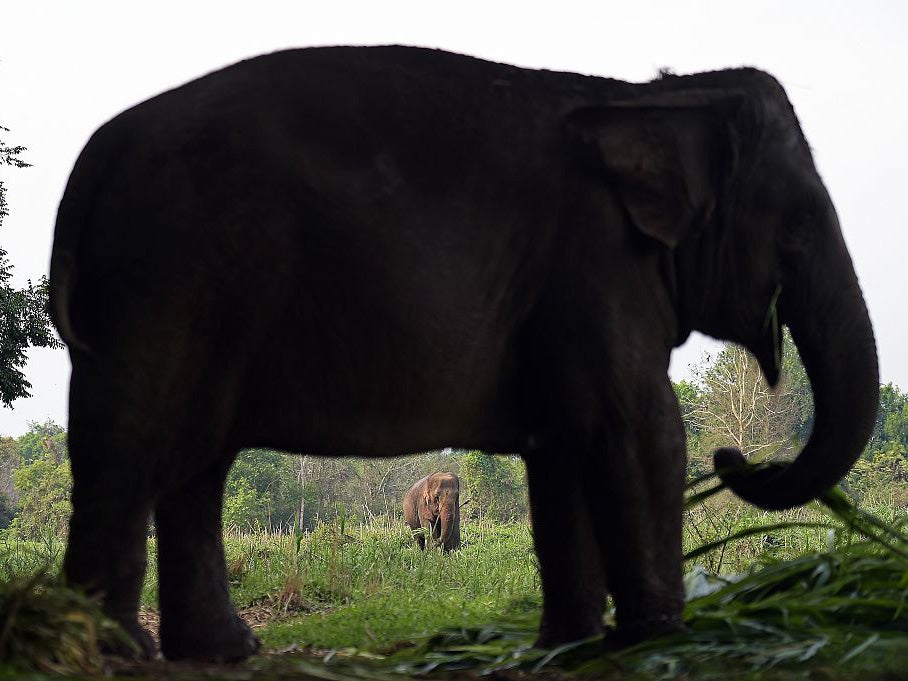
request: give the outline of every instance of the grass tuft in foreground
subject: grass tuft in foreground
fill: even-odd
[[[0,664],[9,669],[21,671],[35,671],[59,674],[100,674],[103,670],[101,648],[105,646],[131,646],[131,642],[117,625],[102,615],[98,604],[80,593],[67,588],[41,571],[33,576],[15,578],[0,583]]]

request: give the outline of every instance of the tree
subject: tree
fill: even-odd
[[[896,441],[908,447],[908,396],[891,382],[880,387],[880,404],[875,425],[868,444],[863,455],[867,458],[871,458],[874,451],[887,449],[889,444]]]
[[[226,527],[241,530],[287,528],[294,524],[297,508],[302,492],[301,484],[297,480],[295,468],[298,462],[295,457],[271,449],[249,449],[239,453],[227,480],[223,521]]]
[[[15,535],[24,538],[37,538],[49,533],[60,537],[66,532],[71,512],[70,495],[72,483],[65,432],[61,427],[51,421],[41,424],[31,423],[29,431],[17,440],[19,466],[12,471],[12,478],[18,498],[18,513],[9,526]]]
[[[403,495],[415,481],[429,473],[443,470],[458,471],[457,455],[451,449],[410,456],[386,458],[322,457],[307,455],[291,455],[270,449],[249,449],[240,453],[227,479],[224,513],[224,526],[238,530],[291,528],[313,529],[319,521],[334,518],[341,508],[344,516],[368,521],[379,515],[400,517]]]
[[[66,431],[52,420],[48,419],[44,423],[30,422],[28,431],[17,439],[17,443],[21,463],[28,464],[46,455],[52,455],[59,463],[67,455],[67,440]]]
[[[894,444],[901,445],[903,449],[908,450],[908,400],[906,403],[901,405],[901,409],[896,409],[885,415],[884,431],[889,443]]]
[[[875,449],[859,459],[845,480],[845,488],[864,503],[875,504],[883,503],[889,506],[895,505],[901,507],[908,506],[908,459],[906,459],[906,447],[900,442],[891,442],[879,449]]]
[[[741,346],[727,345],[719,354],[713,364],[705,368],[702,374],[702,400],[691,412],[691,420],[703,434],[705,442],[710,450],[717,446],[734,445],[749,459],[760,460],[776,454],[790,439],[793,425],[789,410],[791,406],[787,394],[773,393],[765,381],[757,364]]]
[[[21,459],[17,442],[13,437],[0,437],[0,528],[6,528],[14,517],[17,509],[18,495],[13,480],[13,472],[20,464]]]
[[[518,519],[525,517],[528,511],[527,488],[525,469],[521,458],[512,456],[488,455],[478,451],[470,451],[462,455],[460,463],[460,474],[467,488],[470,502],[467,514],[474,517],[483,517],[502,522]]]
[[[790,396],[790,404],[793,419],[792,432],[795,441],[800,445],[804,444],[812,431],[814,420],[814,405],[812,388],[798,351],[787,328],[784,332],[784,342],[782,358],[782,370],[781,379],[783,388]]]
[[[714,448],[729,445],[737,447],[749,460],[758,461],[787,456],[793,452],[797,444],[806,437],[812,424],[813,403],[808,379],[787,330],[782,360],[783,370],[779,385],[773,389],[768,385],[756,360],[741,346],[727,344],[714,359],[707,357],[697,370],[695,386],[676,386],[688,425],[698,436],[698,450],[689,452],[695,469],[702,467]],[[684,399],[694,401],[685,406]]]
[[[43,275],[35,285],[30,279],[24,288],[16,289],[10,283],[12,276],[12,266],[8,261],[6,251],[0,247],[0,401],[9,408],[14,399],[30,396],[31,385],[21,370],[26,362],[25,350],[29,347],[63,347],[53,334],[47,309],[48,295],[48,281]],[[0,139],[0,166],[9,166],[22,169],[30,166],[18,156],[26,150],[23,146],[9,147]],[[8,212],[8,206],[2,181],[0,181],[0,227]],[[7,128],[0,126],[0,133],[10,132]]]
[[[682,420],[686,433],[686,448],[692,464],[689,468],[689,474],[696,475],[705,472],[700,470],[703,459],[701,455],[701,439],[702,433],[700,425],[694,417],[694,414],[701,402],[702,398],[697,384],[691,381],[683,380],[677,383],[672,383],[679,405]]]

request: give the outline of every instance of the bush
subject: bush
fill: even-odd
[[[58,461],[51,457],[42,457],[29,464],[21,466],[13,472],[14,483],[19,495],[18,514],[10,524],[10,530],[14,535],[24,539],[42,537],[48,534],[64,536],[67,531],[71,512],[70,493],[72,482],[69,460]]]
[[[466,494],[462,491],[461,495],[462,499],[466,496],[471,502],[465,508],[465,514],[474,518],[485,518],[501,522],[506,522],[526,518],[528,511],[527,486],[525,467],[521,459],[514,456],[488,455],[478,451],[472,451],[464,454],[461,458],[460,466],[461,476],[467,489]]]

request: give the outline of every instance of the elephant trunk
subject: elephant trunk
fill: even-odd
[[[455,526],[456,515],[454,509],[450,508],[443,508],[440,515],[441,529],[441,534],[439,542],[446,550],[450,545]]]
[[[850,258],[836,223],[836,238],[816,248],[815,266],[803,268],[790,290],[782,290],[781,317],[788,325],[803,362],[813,391],[815,410],[814,427],[807,443],[797,458],[790,465],[775,464],[744,476],[739,468],[744,465],[744,458],[736,448],[726,448],[715,451],[714,463],[722,478],[737,495],[763,509],[780,510],[803,505],[833,486],[846,474],[862,452],[874,427],[879,403],[879,385],[877,355],[870,319]]]

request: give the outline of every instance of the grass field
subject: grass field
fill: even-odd
[[[857,668],[863,681],[908,663],[908,617],[902,616],[900,603],[908,603],[908,558],[874,544],[864,544],[821,511],[818,505],[782,514],[761,513],[718,496],[688,512],[684,538],[686,552],[739,533],[747,527],[773,526],[698,555],[688,566],[701,565],[706,573],[751,574],[764,564],[769,567],[720,592],[692,601],[685,616],[691,631],[682,638],[601,660],[598,641],[564,652],[550,662],[542,652],[525,650],[533,641],[541,599],[531,532],[525,523],[500,525],[476,521],[463,523],[464,548],[449,555],[417,550],[399,518],[380,518],[367,525],[334,522],[304,534],[228,534],[225,543],[233,599],[270,650],[336,651],[331,657],[408,673],[437,666],[443,669],[497,667],[520,664],[527,668],[542,663],[619,678],[641,674],[646,678],[674,678],[679,673],[693,674],[692,678],[725,678],[730,665],[757,678],[794,678],[808,669],[832,669],[825,678],[850,678]],[[40,542],[0,542],[0,581],[59,566],[63,545],[51,536]],[[149,541],[149,567],[141,602],[152,622],[156,605],[155,542]],[[900,512],[882,507],[875,512],[888,523],[900,523]]]

